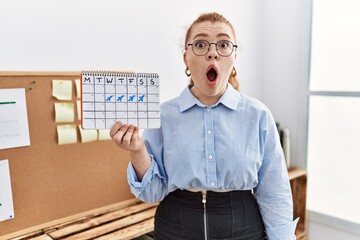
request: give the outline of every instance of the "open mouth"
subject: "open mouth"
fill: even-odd
[[[206,74],[209,81],[215,81],[217,78],[217,74],[218,76],[217,70],[213,67],[211,67],[207,72]]]

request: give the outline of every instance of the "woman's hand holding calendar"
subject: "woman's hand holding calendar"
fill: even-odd
[[[132,125],[124,124],[120,121],[118,121],[111,127],[110,131],[110,135],[112,139],[116,144],[116,145],[125,150],[130,151],[131,161],[134,168],[138,177],[139,181],[141,181],[148,168],[151,166],[151,160],[144,143],[144,140],[140,137],[138,128]]]
[[[136,127],[132,125],[124,124],[120,121],[119,121],[114,124],[113,125],[110,130],[110,135],[114,142],[121,148],[125,150],[132,151],[137,151],[144,147],[145,147],[143,139],[139,136],[139,129]]]

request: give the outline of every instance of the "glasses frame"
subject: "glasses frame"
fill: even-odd
[[[229,57],[234,51],[234,47],[235,49],[239,46],[235,44],[228,40],[221,40],[215,43],[210,43],[209,41],[205,40],[196,40],[191,43],[187,44],[187,47],[191,46],[193,53],[197,56],[205,56],[210,50],[211,45],[214,44],[216,49],[216,51],[220,56],[225,57]],[[196,54],[193,48],[193,44],[198,41],[201,41],[209,43],[207,44],[209,45],[207,50],[206,53],[202,54]],[[222,55],[218,50],[218,43],[225,41],[231,44],[232,45],[232,49],[230,53],[231,54],[226,55]]]

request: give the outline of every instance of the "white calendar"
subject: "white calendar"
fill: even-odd
[[[142,129],[149,128],[160,128],[160,109],[159,86],[159,77],[157,73],[132,73],[112,72],[90,71],[83,71],[81,75],[81,87],[82,129],[109,129],[117,120],[127,124],[132,124]]]

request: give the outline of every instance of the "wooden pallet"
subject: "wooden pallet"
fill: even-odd
[[[153,204],[143,203],[139,200],[134,198],[99,209],[57,220],[50,224],[39,227],[32,228],[31,231],[26,229],[5,238],[0,237],[0,239],[25,240],[29,239],[33,240],[82,239],[107,239],[130,240],[146,234],[152,232],[154,228],[154,215],[158,204]],[[305,199],[306,199],[306,184],[307,174],[305,170],[295,168],[289,170],[289,176],[293,194],[294,202],[294,211],[295,217],[301,217],[296,230],[297,239],[307,240],[307,215]]]
[[[129,240],[143,235],[152,232],[154,228],[154,215],[158,204],[152,204],[144,203],[139,200],[134,198],[112,205],[108,208],[103,208],[99,211],[94,211],[90,214],[79,217],[70,221],[65,221],[70,218],[64,219],[64,222],[60,222],[55,225],[51,226],[17,237],[9,239],[16,240],[23,240],[27,239],[36,240],[51,240],[64,239],[68,240],[89,239],[106,239]]]

